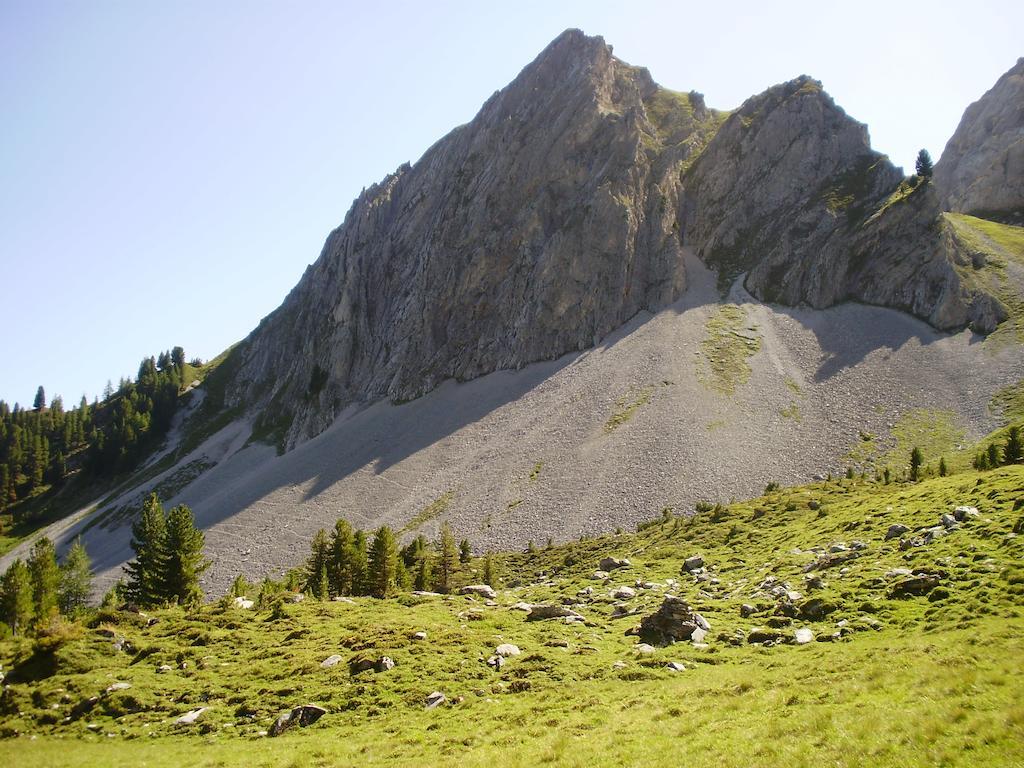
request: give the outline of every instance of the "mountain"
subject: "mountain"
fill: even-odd
[[[708,109],[699,93],[674,93],[656,85],[647,71],[617,60],[603,40],[572,29],[559,37],[507,87],[490,98],[475,118],[437,143],[413,166],[408,165],[362,194],[283,305],[263,322],[237,351],[238,374],[229,386],[226,402],[261,414],[259,427],[290,448],[324,430],[349,406],[385,398],[398,402],[416,398],[449,378],[462,381],[590,347],[642,310],[656,310],[679,298],[688,286],[682,248],[687,245],[726,279],[748,271],[746,286],[761,300],[825,308],[850,299],[906,310],[945,331],[970,326],[987,334],[1006,316],[993,296],[961,279],[953,264],[969,260],[936,223],[940,216],[937,196],[927,185],[901,190],[902,174],[870,146],[866,127],[849,118],[812,78],[803,77],[768,90],[729,115]]]
[[[574,537],[636,524],[661,510],[752,496],[775,481],[795,483],[831,473],[903,473],[911,446],[922,447],[927,464],[969,465],[973,446],[1010,418],[999,404],[1014,399],[1024,380],[1024,242],[1018,225],[945,210],[947,165],[1012,143],[962,126],[960,149],[939,161],[934,180],[910,180],[870,146],[866,127],[844,113],[813,78],[799,77],[749,99],[732,113],[710,109],[700,94],[665,90],[643,69],[618,60],[602,39],[571,29],[560,36],[463,126],[360,195],[284,303],[226,355],[190,397],[162,451],[109,497],[49,531],[63,542],[80,532],[108,584],[130,556],[128,524],[148,490],[194,508],[214,561],[205,587],[221,591],[239,571],[258,577],[299,563],[314,532],[343,516],[364,529],[387,523],[405,535],[434,534],[443,519],[480,550]],[[998,86],[983,98],[984,114],[1019,114],[1019,92]],[[991,163],[974,163],[974,188],[989,184]]]
[[[1017,214],[1019,224],[1024,213],[1024,58],[1020,58],[981,99],[969,106],[935,168],[935,181],[944,209],[969,214]]]

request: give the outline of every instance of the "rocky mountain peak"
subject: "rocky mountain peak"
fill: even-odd
[[[952,239],[943,237],[936,194],[927,186],[902,194],[903,174],[871,147],[866,126],[850,118],[812,77],[800,76],[751,98],[730,115],[708,108],[699,92],[678,93],[657,86],[647,70],[619,60],[602,38],[567,29],[507,86],[488,99],[474,119],[438,141],[420,158],[364,191],[291,294],[232,354],[223,404],[259,413],[256,432],[289,448],[323,431],[348,407],[385,398],[398,402],[416,398],[448,379],[463,380],[588,348],[643,310],[656,310],[678,299],[687,289],[684,246],[718,270],[723,291],[743,272],[747,290],[764,300],[824,307],[850,299],[904,309],[942,328],[991,328],[999,314],[963,284],[953,264],[965,262]]]
[[[1024,214],[1024,58],[1020,58],[1014,66],[1000,77],[996,84],[977,101],[969,106],[935,167],[934,181],[944,208],[955,212],[991,214]]]

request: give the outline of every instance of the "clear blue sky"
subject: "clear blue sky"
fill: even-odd
[[[38,384],[69,402],[101,392],[106,380],[135,374],[140,358],[180,343],[189,356],[212,357],[245,335],[283,299],[361,189],[422,152],[453,127],[470,119],[488,96],[508,82],[567,26],[604,36],[622,59],[648,67],[657,81],[670,88],[703,91],[710,106],[728,109],[775,83],[806,73],[818,78],[849,114],[869,125],[874,146],[908,168],[922,145],[937,158],[963,111],[1024,53],[1024,2],[751,3],[616,2],[389,2],[374,10],[366,2],[199,2],[2,0],[0,15],[0,398],[30,404]]]

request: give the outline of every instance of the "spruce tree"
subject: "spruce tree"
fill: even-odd
[[[1009,430],[1008,438],[1003,451],[1003,458],[1005,463],[1015,463],[1021,460],[1024,449],[1022,449],[1022,444],[1020,434],[1020,430],[1018,426],[1011,426]]]
[[[328,565],[331,559],[331,546],[325,530],[321,528],[315,535],[311,543],[311,553],[307,561],[303,591],[308,594],[321,600],[328,599],[329,585],[321,583],[327,581]]]
[[[162,591],[164,599],[186,606],[195,606],[202,601],[203,595],[199,583],[199,576],[212,564],[202,555],[205,539],[203,532],[195,527],[193,515],[189,507],[180,505],[171,510],[167,517],[166,530],[166,562],[162,582]]]
[[[461,566],[469,563],[472,557],[472,552],[470,542],[465,538],[460,542],[459,549],[459,559]]]
[[[335,525],[330,544],[330,558],[328,572],[328,579],[331,592],[335,595],[348,595],[353,594],[353,549],[354,543],[352,527],[345,519],[339,519]]]
[[[447,522],[443,522],[441,528],[438,546],[439,555],[435,575],[435,591],[443,593],[450,592],[454,584],[454,578],[459,566],[459,554],[455,539]]]
[[[495,587],[497,582],[497,576],[495,564],[494,564],[492,555],[489,551],[485,556],[483,568],[483,582],[491,587]]]
[[[393,533],[388,526],[382,526],[376,531],[369,553],[369,568],[370,594],[375,597],[382,598],[394,594],[399,584],[399,572],[402,567],[399,557],[397,543]]]
[[[948,469],[944,457],[941,457],[939,464],[939,477],[946,477],[948,473]]]
[[[431,565],[429,552],[424,551],[421,555],[416,566],[416,571],[413,586],[416,591],[426,591],[430,589],[431,579]]]
[[[9,625],[14,635],[24,634],[31,625],[34,617],[31,575],[28,568],[22,560],[18,559],[5,571],[0,588],[0,604],[3,621]]]
[[[917,481],[920,477],[920,470],[923,463],[923,455],[919,447],[915,446],[911,451],[910,462],[910,479],[913,481]]]
[[[40,411],[44,409],[46,405],[46,397],[44,388],[41,384],[38,388],[34,399],[33,406],[36,411]]]
[[[999,446],[993,443],[988,446],[987,453],[987,466],[992,469],[997,468],[1001,463],[1000,459],[1001,459]]]
[[[921,149],[918,154],[916,159],[915,168],[917,175],[925,182],[933,176],[933,164],[930,155],[926,149]]]
[[[80,614],[87,606],[90,595],[92,575],[91,570],[91,562],[79,536],[75,539],[61,566],[61,575],[59,591],[59,605],[61,613],[66,616],[73,618]]]
[[[33,606],[36,622],[40,625],[48,624],[58,613],[58,593],[61,577],[54,546],[48,538],[42,537],[33,545],[27,563],[31,579]]]
[[[184,349],[180,346],[176,346],[172,348],[170,355],[172,365],[178,368],[184,367],[185,362],[185,354]]]
[[[364,595],[369,593],[368,572],[367,540],[365,532],[357,529],[353,535],[353,541],[350,558],[352,573],[352,595]]]
[[[136,557],[125,566],[127,577],[126,594],[129,600],[143,606],[156,605],[165,599],[163,580],[167,565],[167,520],[157,495],[153,492],[145,501],[140,515],[132,527],[132,536],[131,545]]]

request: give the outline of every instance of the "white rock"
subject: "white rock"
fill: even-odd
[[[327,668],[332,667],[336,665],[342,660],[342,655],[335,654],[328,657],[321,662],[320,666],[323,668]]]
[[[188,712],[175,720],[175,724],[181,724],[186,725],[195,723],[202,714],[207,710],[206,706],[201,708],[195,709]]]
[[[795,642],[798,644],[806,644],[812,642],[814,638],[814,636],[811,630],[807,628],[800,628],[795,631]]]
[[[519,647],[513,644],[507,643],[496,646],[495,652],[497,655],[502,657],[517,656],[521,654]]]
[[[648,655],[652,654],[656,652],[655,648],[649,644],[645,643],[639,643],[635,648],[635,652],[642,655]]]
[[[233,607],[240,609],[247,610],[253,609],[255,605],[254,601],[242,596],[239,596],[234,598],[232,603]]]

